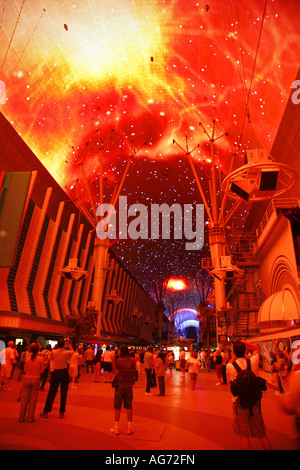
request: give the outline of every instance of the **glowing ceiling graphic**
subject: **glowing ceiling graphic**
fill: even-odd
[[[171,278],[165,280],[164,283],[164,287],[170,292],[177,292],[189,290],[189,287],[187,282],[186,279],[182,278],[175,278],[171,277]]]
[[[2,0],[0,4],[0,79],[6,86],[6,101],[0,109],[59,183],[74,192],[76,178],[80,177],[79,167],[72,164],[78,156],[82,160],[94,198],[98,201],[99,148],[103,145],[106,198],[108,203],[115,179],[121,174],[129,154],[140,149],[133,159],[123,190],[131,203],[202,202],[184,154],[173,143],[173,139],[185,147],[186,137],[190,148],[200,145],[193,154],[206,193],[210,154],[207,137],[199,126],[200,121],[210,133],[214,119],[216,135],[229,134],[216,143],[218,169],[221,178],[228,174],[228,163],[232,153],[236,152],[235,168],[243,164],[245,149],[266,147],[270,151],[298,69],[298,0],[215,0],[207,1],[177,0],[66,0],[62,1]],[[113,242],[113,249],[145,287],[157,275],[188,276],[190,267],[196,269],[204,252],[185,252],[179,241],[158,244],[151,240]],[[232,220],[233,227],[238,231],[249,208],[243,206]],[[79,180],[81,199],[89,206],[83,184]]]
[[[173,315],[169,316],[170,321],[174,320],[174,324],[175,328],[176,331],[181,330],[183,330],[191,326],[194,327],[198,328],[199,326],[199,320],[197,312],[195,309],[187,308],[182,308],[177,310],[176,310]]]

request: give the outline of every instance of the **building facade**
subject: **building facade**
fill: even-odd
[[[228,301],[231,306],[228,317],[230,325],[229,332],[230,336],[235,337],[255,336],[259,334],[269,333],[276,337],[279,331],[286,329],[295,329],[300,326],[300,175],[299,165],[300,153],[300,138],[299,134],[300,120],[299,105],[294,102],[291,95],[289,99],[271,151],[271,155],[275,161],[292,167],[296,173],[295,184],[283,194],[274,198],[252,204],[245,226],[244,232],[236,236],[233,260],[238,267],[244,270],[244,275],[228,283]],[[296,78],[300,79],[300,69]]]

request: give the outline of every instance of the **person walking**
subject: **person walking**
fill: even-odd
[[[186,356],[184,348],[182,348],[180,354],[180,360],[181,378],[185,378],[185,372],[186,360]]]
[[[151,382],[151,386],[152,388],[156,388],[157,387],[156,372],[156,367],[158,355],[158,351],[156,350],[153,351],[152,360],[152,365]]]
[[[97,353],[94,360],[94,382],[100,383],[101,370],[102,352],[101,347],[97,352]]]
[[[94,351],[92,350],[91,346],[88,346],[84,354],[86,369],[87,373],[89,373],[89,368],[91,368],[92,373],[94,373],[93,366],[94,355]]]
[[[40,389],[43,390],[44,390],[45,385],[49,374],[50,365],[50,361],[51,351],[52,349],[50,344],[48,344],[46,348],[42,350],[40,354],[43,359],[44,362],[43,371],[41,375],[41,382]]]
[[[113,361],[115,354],[113,350],[112,349],[111,351],[109,346],[107,346],[103,354],[103,361],[104,379],[106,384],[109,380],[110,384],[112,381]]]
[[[50,386],[45,404],[44,411],[39,415],[43,418],[48,418],[48,413],[51,412],[54,401],[59,387],[60,387],[60,402],[59,417],[64,418],[69,383],[68,362],[74,352],[69,339],[65,340],[61,339],[58,342],[58,347],[51,352],[52,366],[53,371],[52,371],[50,379]]]
[[[80,366],[81,362],[81,357],[79,353],[79,348],[77,347],[75,351],[72,355],[70,359],[69,366],[70,387],[70,390],[76,390],[77,387],[75,385],[76,379],[78,375],[78,367]]]
[[[272,384],[276,386],[277,389],[278,385],[278,381],[277,364],[277,357],[276,355],[272,350],[269,354],[271,359],[270,366],[271,371],[272,375]]]
[[[283,352],[278,350],[277,365],[276,367],[277,373],[279,391],[275,391],[275,395],[280,395],[284,394],[283,382],[286,378],[288,373],[288,365]]]
[[[0,390],[6,391],[10,390],[9,383],[12,374],[13,368],[13,363],[15,359],[14,346],[14,342],[10,340],[7,344],[7,347],[0,352],[0,362],[1,366],[0,373]]]
[[[151,377],[153,370],[153,347],[151,344],[147,349],[144,356],[144,366],[146,374],[146,390],[145,394],[146,396],[150,396],[154,395],[150,392],[151,387],[152,377]]]
[[[170,377],[172,377],[172,374],[174,366],[174,352],[172,351],[171,350],[168,354],[167,359],[168,361],[168,365],[170,373]]]
[[[226,350],[224,348],[221,350],[222,362],[221,372],[223,384],[227,384],[227,380],[226,367],[227,364],[229,359],[229,356]]]
[[[10,379],[12,379],[15,367],[17,366],[19,358],[19,354],[17,350],[17,346],[14,342],[13,347],[14,357],[13,359],[12,370],[11,374]]]
[[[165,396],[165,372],[168,366],[168,363],[165,354],[161,351],[160,351],[157,358],[156,365],[156,373],[158,380],[159,389],[159,393],[158,396]]]
[[[217,381],[216,385],[221,385],[222,381],[222,357],[221,352],[222,351],[218,350],[214,353],[213,358],[213,360],[215,365],[216,375],[217,373],[217,377],[218,383]]]
[[[31,348],[31,353],[25,362],[24,369],[23,384],[21,396],[21,404],[19,416],[19,422],[24,422],[26,417],[27,422],[31,423],[35,421],[34,416],[36,408],[37,401],[40,384],[41,375],[45,366],[43,358],[39,354],[39,346],[35,344]]]
[[[233,429],[235,434],[241,438],[242,450],[251,450],[250,437],[250,433],[252,437],[259,438],[264,450],[271,450],[271,445],[266,434],[266,429],[261,409],[261,404],[259,399],[251,408],[242,408],[237,397],[232,395],[233,413]],[[233,344],[233,356],[226,367],[227,371],[227,377],[229,382],[233,382],[237,377],[238,373],[233,363],[237,364],[239,368],[243,370],[247,369],[246,349],[248,349],[250,356],[249,360],[252,372],[256,375],[258,375],[260,352],[260,350],[258,346],[249,342],[236,340]]]
[[[132,421],[133,415],[132,409],[133,395],[133,386],[135,382],[136,372],[136,366],[135,359],[130,356],[128,348],[126,345],[122,345],[120,349],[120,357],[116,361],[116,367],[117,385],[115,389],[114,401],[115,419],[114,427],[110,429],[111,433],[116,435],[120,434],[119,425],[122,403],[127,411],[127,434],[129,435],[133,433]]]
[[[201,350],[200,355],[201,367],[203,368],[207,368],[208,364],[207,363],[207,358],[208,356],[206,351],[205,350]]]
[[[195,390],[198,373],[200,372],[200,360],[198,359],[196,351],[191,351],[191,355],[189,359],[187,360],[187,364],[189,368],[191,387],[192,390]]]
[[[19,375],[18,376],[17,381],[22,382],[23,380],[24,370],[25,366],[26,356],[28,348],[28,346],[27,344],[24,348],[24,349],[20,355],[19,371]]]

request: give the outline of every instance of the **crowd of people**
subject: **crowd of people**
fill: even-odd
[[[21,352],[12,341],[8,342],[7,347],[0,352],[0,390],[9,390],[9,384],[16,366],[18,367],[17,378],[20,385],[18,401],[20,401],[19,421],[35,422],[35,412],[39,390],[45,390],[45,385],[49,380],[49,386],[44,408],[41,417],[48,418],[58,391],[60,388],[60,400],[59,417],[63,418],[65,413],[68,389],[76,389],[75,384],[79,381],[83,366],[88,373],[94,374],[94,382],[99,382],[102,376],[105,383],[112,383],[115,390],[114,400],[115,424],[111,430],[112,434],[120,434],[118,425],[122,405],[127,411],[128,427],[127,434],[133,434],[132,417],[133,387],[136,381],[145,375],[145,396],[153,396],[152,389],[157,387],[159,392],[157,396],[166,396],[165,375],[172,377],[176,362],[173,351],[159,350],[150,345],[146,348],[132,349],[122,345],[120,349],[107,346],[103,349],[99,348],[95,351],[90,345],[83,350],[77,346],[74,350],[68,338],[59,340],[53,349],[49,344],[43,349],[39,343],[33,343]],[[258,346],[244,341],[235,341],[232,350],[220,349],[208,353],[204,350],[187,352],[182,347],[176,367],[180,369],[180,377],[185,378],[189,374],[191,390],[195,390],[199,371],[211,367],[215,370],[218,385],[236,382],[239,370],[251,369],[255,375],[259,375],[260,350]],[[300,448],[300,360],[293,364],[290,357],[280,351],[270,353],[273,382],[276,386],[276,393],[282,398],[280,406],[287,414],[294,414],[297,434]],[[250,413],[242,407],[237,396],[232,395],[233,409],[233,429],[240,438],[244,449],[250,449],[249,435],[260,439],[265,450],[271,448],[266,432],[261,407],[258,402],[252,407]],[[287,377],[292,379],[287,381]]]

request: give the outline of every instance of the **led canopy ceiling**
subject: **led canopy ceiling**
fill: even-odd
[[[1,46],[0,57],[1,111],[63,188],[75,196],[75,190],[90,212],[91,205],[82,180],[78,160],[83,165],[95,204],[99,204],[99,153],[103,155],[104,199],[107,203],[130,155],[132,162],[122,190],[130,204],[198,204],[202,201],[185,155],[173,144],[173,140],[184,146],[188,142],[205,195],[209,198],[210,149],[207,138],[199,123],[210,133],[214,122],[216,137],[224,135],[215,145],[217,169],[221,181],[228,175],[231,158],[235,153],[234,170],[242,166],[246,149],[265,148],[270,151],[297,72],[299,59],[297,13],[299,9],[299,1],[271,0],[213,0],[209,2],[197,0],[66,0],[58,2],[51,0],[1,0],[0,5],[0,30]],[[112,248],[145,287],[160,272],[164,278],[187,276],[190,270],[200,268],[202,256],[206,256],[207,240],[202,250],[186,251],[181,240],[152,240],[112,240]],[[239,230],[248,211],[245,201],[231,220],[234,229]],[[225,215],[231,206],[224,208]]]

